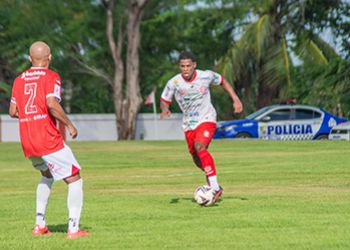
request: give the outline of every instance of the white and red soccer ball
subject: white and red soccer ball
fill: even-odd
[[[204,185],[197,187],[195,191],[194,192],[194,198],[197,203],[198,204],[202,206],[209,206],[213,204],[214,204],[215,191],[209,186],[207,185]]]

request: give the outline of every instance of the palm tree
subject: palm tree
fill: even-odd
[[[311,31],[305,24],[305,15],[306,1],[298,1],[292,0],[288,1],[274,0],[256,1],[251,1],[253,11],[248,15],[255,17],[255,21],[248,24],[245,28],[242,36],[230,49],[224,57],[220,60],[219,67],[226,78],[236,83],[236,89],[240,90],[243,101],[246,107],[250,107],[254,109],[288,98],[293,84],[295,62],[297,57],[302,65],[327,65],[329,62],[329,58],[339,57],[329,45]]]

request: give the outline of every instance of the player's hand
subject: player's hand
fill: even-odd
[[[171,116],[171,114],[170,110],[166,109],[168,110],[163,110],[160,114],[160,119],[163,119]]]
[[[73,139],[75,139],[77,137],[78,133],[77,129],[72,125],[68,126],[68,127],[70,135],[72,138]]]
[[[241,113],[243,110],[243,106],[240,100],[238,99],[236,99],[233,104],[234,112],[235,113]]]

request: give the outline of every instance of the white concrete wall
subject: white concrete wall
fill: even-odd
[[[182,114],[173,114],[168,118],[160,121],[159,114],[157,114],[156,118],[154,114],[139,114],[136,125],[136,132],[135,139],[138,140],[142,139],[145,140],[184,140],[185,138],[182,128]]]
[[[0,118],[0,143],[1,141],[8,142],[16,142],[20,141],[19,133],[19,129],[18,120],[10,117],[9,115],[1,115]]]
[[[152,114],[139,114],[136,125],[136,133],[135,138],[138,140],[184,140],[184,134],[182,130],[182,114],[173,114],[170,118],[163,120],[159,120],[159,113],[156,117]],[[77,141],[112,141],[117,140],[118,137],[116,129],[115,114],[73,114],[68,116],[77,128],[78,130],[78,134]],[[0,142],[19,142],[18,121],[19,120],[11,118],[7,115],[0,115]],[[69,137],[69,133],[66,129],[66,138],[68,141],[73,140]]]
[[[110,141],[117,140],[118,136],[116,127],[115,116],[114,114],[75,114],[73,115],[68,115],[74,125],[78,130],[78,137],[73,140],[84,141]],[[66,128],[66,141],[72,141],[71,137],[69,136],[69,132]]]

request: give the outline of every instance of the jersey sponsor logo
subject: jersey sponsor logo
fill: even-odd
[[[269,135],[274,134],[279,135],[283,135],[296,134],[294,135],[303,134],[312,134],[313,132],[311,124],[299,124],[291,125],[293,124],[289,124],[287,125],[283,125],[267,126],[267,134]]]
[[[47,75],[46,74],[46,72],[44,71],[38,70],[36,70],[32,72],[25,71],[27,72],[23,72],[21,78],[24,79],[26,77],[43,76]]]
[[[189,120],[188,123],[189,126],[192,127],[199,123],[199,121],[195,120]]]
[[[41,114],[33,116],[33,120],[39,120],[44,119],[48,117],[48,114]]]
[[[19,121],[20,123],[27,122],[31,121],[31,118],[27,118],[29,117],[25,118],[20,118]]]
[[[189,94],[187,93],[189,92],[184,89],[179,89],[179,93],[182,95],[184,95]]]
[[[191,117],[198,117],[199,116],[199,112],[197,111],[193,112],[188,113],[188,116]]]
[[[19,119],[19,121],[20,123],[29,122],[40,120],[45,119],[48,117],[48,114],[38,114],[40,115],[35,115],[32,117],[28,117]]]
[[[175,80],[171,83],[175,86],[178,85],[179,81],[177,80]]]
[[[201,77],[199,78],[197,79],[199,80],[210,80],[210,77]]]
[[[36,76],[34,77],[25,77],[24,80],[27,81],[34,81],[39,80],[40,76]]]
[[[199,89],[199,92],[202,94],[206,94],[208,90],[205,86],[201,86]]]

